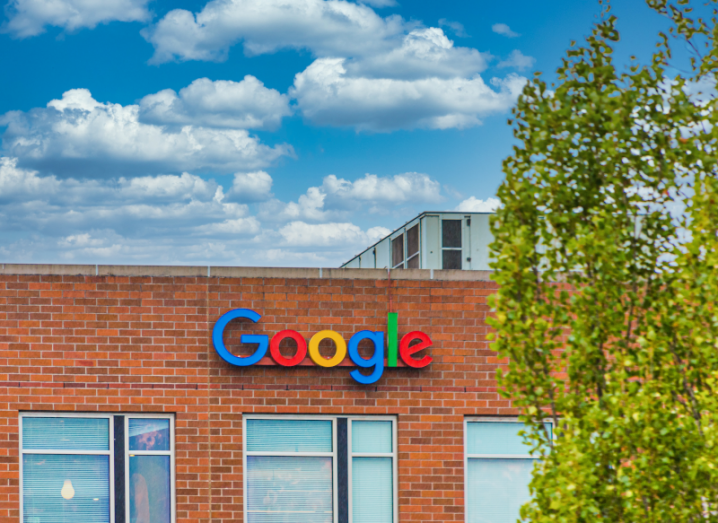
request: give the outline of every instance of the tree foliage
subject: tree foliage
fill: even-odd
[[[493,348],[509,362],[499,378],[503,393],[521,410],[527,438],[539,458],[531,485],[532,501],[522,508],[522,518],[537,522],[718,521],[718,213],[717,114],[712,93],[718,72],[718,31],[715,18],[694,18],[688,1],[647,0],[649,6],[671,20],[671,33],[661,35],[650,64],[633,64],[621,71],[613,62],[613,48],[620,37],[608,6],[584,44],[571,46],[558,71],[558,81],[551,88],[538,76],[528,83],[514,111],[515,136],[519,143],[504,164],[505,180],[498,192],[502,205],[492,220],[494,268],[500,291],[493,297],[495,337]],[[671,45],[690,45],[693,59],[686,72],[675,75]],[[554,422],[556,438],[550,439],[544,422]]]

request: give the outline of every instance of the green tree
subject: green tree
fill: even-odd
[[[538,76],[528,83],[515,109],[513,123],[518,144],[504,163],[505,180],[498,192],[502,205],[492,220],[495,279],[501,288],[493,298],[495,339],[492,347],[509,362],[499,378],[503,393],[521,410],[528,440],[539,458],[531,485],[532,501],[522,508],[522,518],[537,522],[718,521],[718,183],[716,110],[710,91],[718,74],[716,18],[696,19],[686,1],[647,0],[650,7],[672,20],[671,34],[662,34],[650,64],[635,63],[621,72],[613,63],[612,52],[619,35],[608,5],[584,45],[572,45],[558,70],[556,85],[549,86]],[[670,47],[677,42],[691,46],[693,60],[682,74],[675,75]],[[544,422],[554,422],[556,438],[550,439]]]

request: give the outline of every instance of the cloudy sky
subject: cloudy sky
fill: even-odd
[[[527,78],[541,70],[550,81],[569,42],[586,36],[600,9],[594,0],[433,1],[363,0],[8,0],[0,28],[0,262],[186,264],[335,267],[423,210],[491,211],[502,176],[500,163],[514,145],[507,118]],[[613,8],[625,33],[618,50],[619,61],[649,55],[663,21],[637,0],[616,0]]]

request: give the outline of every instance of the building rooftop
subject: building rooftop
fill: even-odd
[[[493,213],[477,212],[437,211],[425,211],[410,220],[342,265],[341,268],[370,268],[454,270],[489,270],[489,245],[493,239],[490,231],[489,218]]]

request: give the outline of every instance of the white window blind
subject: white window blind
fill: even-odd
[[[247,419],[247,451],[294,452],[332,452],[332,420],[258,419]]]
[[[77,450],[81,451],[110,450],[110,430],[108,418],[58,417],[24,417],[22,425],[23,450]]]
[[[334,462],[336,458],[333,442],[333,420],[289,419],[246,419],[246,505],[247,523],[332,523],[334,519]]]
[[[109,523],[111,519],[111,447],[109,418],[57,417],[22,417],[22,495],[24,523]]]
[[[331,523],[333,519],[333,478],[331,457],[281,456],[247,456],[248,488],[248,523]]]
[[[393,482],[392,457],[352,457],[352,523],[393,523]]]
[[[529,485],[535,460],[529,454],[529,447],[523,443],[523,438],[518,434],[524,427],[522,423],[493,421],[472,421],[466,422],[466,522],[471,523],[515,523],[519,517],[520,507],[529,500]],[[547,425],[550,434],[551,426]]]
[[[392,523],[394,519],[394,474],[395,456],[394,451],[393,420],[362,420],[352,419],[350,423],[351,431],[351,447],[350,451],[351,471],[351,523]]]

